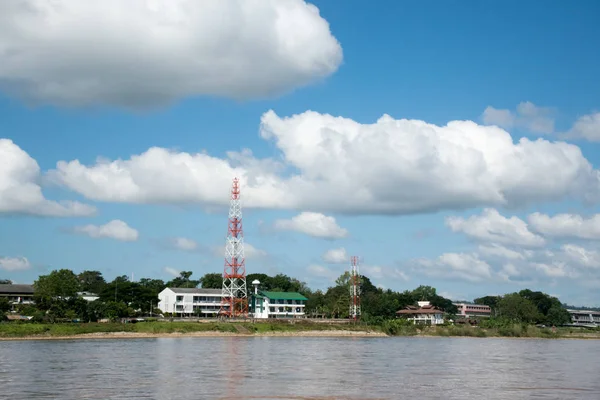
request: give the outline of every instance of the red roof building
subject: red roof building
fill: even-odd
[[[419,324],[436,325],[443,324],[444,320],[443,316],[444,312],[432,305],[427,301],[418,302],[418,306],[408,306],[403,309],[396,312],[397,317],[402,317],[411,321],[415,324]]]

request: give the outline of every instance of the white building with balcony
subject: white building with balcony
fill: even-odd
[[[574,325],[583,326],[596,327],[600,326],[600,311],[592,310],[581,310],[567,309],[571,317],[571,323]]]
[[[308,299],[299,293],[295,292],[282,292],[260,291],[255,291],[252,297],[252,303],[250,309],[251,314],[256,318],[262,319],[273,318],[300,318],[305,317],[305,306]]]
[[[21,284],[0,284],[0,297],[5,297],[14,308],[19,305],[28,305],[34,303],[33,298],[34,293],[34,289],[33,285]]]
[[[188,288],[166,288],[158,294],[159,299],[158,308],[164,313],[170,313],[177,317],[189,317],[193,316],[204,317],[216,317],[222,305],[222,289]]]

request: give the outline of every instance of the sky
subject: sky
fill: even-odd
[[[441,294],[459,301],[529,289],[545,291],[572,305],[600,306],[600,79],[600,33],[598,1],[534,1],[402,1],[258,0],[145,0],[92,2],[19,0],[0,3],[0,278],[26,284],[55,269],[98,270],[109,280],[118,275],[170,279],[181,271],[193,271],[193,277],[223,270],[228,205],[233,177],[240,178],[247,273],[282,273],[301,279],[316,289],[325,289],[349,267],[349,256],[360,256],[360,271],[381,288],[403,291],[424,284],[436,287]]]

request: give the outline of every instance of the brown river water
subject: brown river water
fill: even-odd
[[[175,338],[41,341],[0,341],[0,399],[237,399],[411,399],[585,399],[600,400],[600,340],[542,340],[454,338],[353,338],[269,337],[221,337],[217,338]]]

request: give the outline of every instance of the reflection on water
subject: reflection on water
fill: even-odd
[[[301,399],[322,400],[347,399],[600,399],[600,341],[424,338],[329,338],[228,337],[224,338],[176,338],[152,339],[0,342],[0,399]]]

